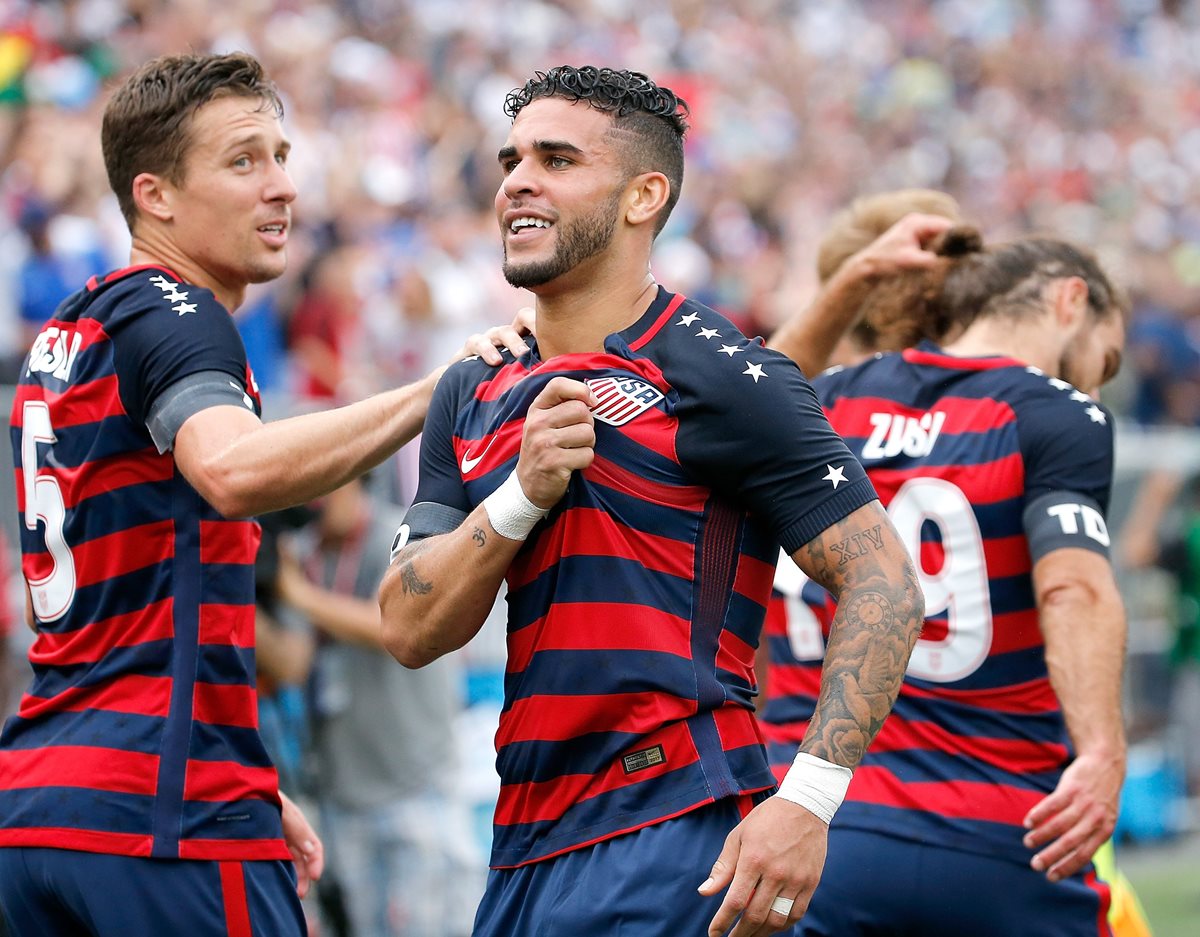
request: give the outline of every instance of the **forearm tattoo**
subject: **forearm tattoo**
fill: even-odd
[[[486,544],[487,538],[486,532],[480,527],[476,526],[473,530],[472,538],[479,548],[483,548]]]
[[[865,529],[844,520],[804,547],[812,577],[839,601],[826,652],[819,701],[801,748],[812,755],[849,768],[855,768],[895,702],[908,661],[923,624],[924,602],[912,563],[901,544],[878,524]]]
[[[433,590],[433,584],[423,578],[417,570],[413,561],[418,556],[429,548],[429,541],[418,541],[409,545],[402,550],[398,558],[401,588],[404,594],[413,595],[427,595]]]

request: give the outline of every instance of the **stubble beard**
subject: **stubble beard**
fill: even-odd
[[[557,222],[555,250],[551,258],[519,264],[508,260],[506,246],[503,273],[508,283],[514,287],[530,289],[544,285],[567,273],[583,262],[607,249],[615,234],[620,195],[619,191],[591,213],[568,223]]]

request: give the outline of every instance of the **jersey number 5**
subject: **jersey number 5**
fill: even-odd
[[[35,616],[42,622],[54,621],[64,616],[72,604],[76,588],[76,575],[73,555],[64,538],[65,504],[58,480],[50,475],[38,475],[38,443],[53,445],[57,439],[53,431],[48,404],[42,401],[27,401],[23,404],[22,431],[22,468],[25,501],[24,522],[29,530],[36,531],[40,521],[45,527],[44,540],[54,568],[45,576],[29,582]]]

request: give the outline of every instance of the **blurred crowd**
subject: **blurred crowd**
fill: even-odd
[[[17,359],[24,344],[17,322],[41,322],[63,293],[96,267],[120,264],[128,239],[104,179],[97,130],[107,84],[147,58],[166,51],[248,49],[263,59],[284,93],[299,189],[290,276],[254,294],[239,316],[260,382],[305,396],[348,399],[419,374],[453,350],[463,333],[505,319],[523,301],[501,280],[491,199],[498,179],[494,154],[506,130],[503,96],[540,66],[588,62],[637,68],[678,89],[693,107],[688,174],[681,205],[660,240],[655,263],[659,278],[764,332],[812,294],[815,239],[830,214],[858,194],[909,185],[946,189],[993,238],[1046,229],[1095,247],[1137,298],[1128,374],[1111,402],[1139,422],[1200,425],[1200,337],[1193,322],[1200,286],[1200,17],[1194,4],[1169,0],[507,0],[248,0],[235,4],[196,0],[6,0],[0,42],[0,320],[0,352]]]

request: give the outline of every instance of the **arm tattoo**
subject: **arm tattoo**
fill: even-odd
[[[487,538],[486,532],[480,527],[476,526],[473,530],[472,538],[478,546],[481,548],[485,546]]]
[[[869,529],[860,531],[841,541],[830,545],[831,550],[840,555],[839,566],[844,565],[853,559],[865,556],[872,550],[877,551],[883,549],[883,542],[880,524]]]
[[[400,581],[402,590],[405,594],[416,595],[425,595],[430,593],[434,585],[421,577],[414,564],[415,558],[429,548],[429,541],[418,541],[405,547],[398,556]]]
[[[845,767],[855,768],[894,704],[909,658],[924,619],[923,597],[910,557],[888,527],[881,524],[865,529],[847,519],[829,529],[801,549],[805,571],[839,601],[827,649],[818,704],[800,750]],[[872,508],[883,512],[877,502]]]

